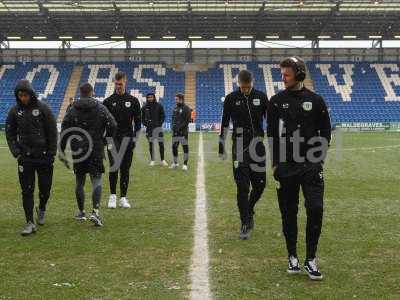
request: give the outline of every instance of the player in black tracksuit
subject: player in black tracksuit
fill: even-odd
[[[90,219],[96,226],[103,226],[99,213],[102,189],[102,175],[105,171],[103,163],[104,155],[104,138],[113,137],[116,130],[116,122],[105,106],[93,98],[93,87],[89,84],[85,84],[80,87],[81,98],[74,102],[62,121],[62,126],[60,137],[60,151],[59,156],[62,161],[69,167],[64,154],[68,140],[70,139],[70,146],[72,154],[74,171],[76,179],[76,187],[75,191],[79,212],[74,218],[78,220],[85,220],[86,216],[84,207],[85,203],[85,198],[84,187],[86,179],[86,174],[90,175],[92,186],[92,198],[93,210]]]
[[[130,170],[135,143],[138,137],[141,126],[141,112],[139,100],[125,91],[127,82],[126,74],[120,72],[115,75],[115,92],[109,97],[105,99],[103,103],[114,117],[117,123],[117,133],[113,144],[108,144],[108,154],[110,165],[109,179],[110,183],[110,196],[108,204],[108,208],[116,208],[116,193],[118,178],[118,173],[120,173],[120,197],[119,206],[123,208],[130,208],[130,205],[126,197],[130,178]],[[117,157],[117,152],[122,155]]]
[[[297,56],[284,60],[281,64],[281,70],[286,89],[271,98],[267,116],[268,126],[268,136],[270,140],[274,176],[278,183],[277,193],[282,217],[283,232],[285,237],[289,259],[288,273],[298,273],[300,270],[296,247],[298,230],[297,225],[297,218],[300,186],[304,194],[307,218],[306,235],[306,241],[307,247],[305,265],[305,269],[311,279],[321,280],[322,276],[317,267],[315,258],[322,225],[324,184],[323,171],[323,163],[331,138],[331,125],[328,111],[323,98],[303,86],[305,75],[305,64]]]
[[[39,195],[40,203],[37,209],[38,219],[38,224],[43,226],[47,202],[49,198],[52,184],[54,157],[57,151],[57,128],[56,121],[49,107],[44,103],[38,100],[37,96],[28,80],[20,80],[16,86],[15,91],[16,100],[17,104],[10,109],[6,122],[6,136],[9,148],[12,154],[18,161],[18,172],[22,193],[23,203],[27,224],[22,232],[22,235],[28,235],[37,231],[33,217],[35,178],[35,173],[37,173],[39,186]]]
[[[154,142],[158,141],[161,163],[164,166],[169,166],[165,160],[164,155],[164,143],[163,124],[165,120],[165,115],[163,106],[159,103],[157,101],[154,93],[148,93],[146,96],[147,102],[142,108],[142,123],[146,128],[146,136],[148,140],[149,144],[149,149],[151,161],[150,162],[150,166],[154,166]]]
[[[225,140],[228,133],[230,119],[233,123],[232,144],[233,174],[237,187],[237,204],[239,209],[241,222],[240,239],[249,239],[250,230],[254,227],[254,208],[263,193],[266,183],[265,147],[263,143],[264,133],[263,126],[263,122],[265,118],[268,102],[267,97],[264,93],[256,90],[252,86],[252,76],[250,72],[242,70],[239,74],[239,89],[226,96],[224,103],[219,146],[219,154],[225,159]]]
[[[172,129],[173,139],[172,143],[173,161],[171,168],[179,168],[178,159],[178,147],[181,142],[184,153],[184,163],[182,169],[187,172],[188,168],[189,150],[188,137],[188,126],[190,122],[191,116],[191,108],[184,103],[184,95],[179,93],[175,97],[176,105],[173,110],[172,117]]]

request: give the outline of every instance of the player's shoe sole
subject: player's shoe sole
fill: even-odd
[[[75,215],[74,218],[75,220],[80,221],[86,221],[87,219],[86,214],[83,214],[79,213]]]
[[[310,279],[314,281],[321,281],[323,280],[323,276],[318,270],[316,266],[314,266],[314,270],[313,270],[311,265],[308,264],[311,263],[306,261],[304,265],[304,269]],[[315,262],[314,263],[315,265]]]
[[[31,225],[30,230],[29,232],[26,227],[29,225],[26,225],[26,226],[22,232],[21,233],[22,236],[28,236],[36,233],[37,231],[37,227],[33,225]]]
[[[295,270],[289,270],[288,268],[287,273],[290,274],[300,274],[301,273],[301,269]]]
[[[317,276],[315,276],[311,274],[307,271],[306,272],[307,274],[310,279],[314,281],[322,281],[323,279],[323,275]]]
[[[99,217],[92,214],[90,217],[90,221],[97,227],[102,227],[103,225],[103,224],[100,218]]]

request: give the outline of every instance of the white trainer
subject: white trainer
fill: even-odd
[[[170,169],[177,169],[179,166],[179,164],[177,163],[173,163],[170,165]]]
[[[128,201],[126,197],[121,197],[119,202],[119,206],[122,208],[127,208],[125,209],[131,208],[131,206]]]
[[[117,202],[117,198],[115,194],[111,194],[109,198],[108,204],[108,208],[113,209],[117,208],[116,207]]]
[[[162,160],[160,164],[162,165],[160,166],[168,167],[168,163],[164,160]]]
[[[153,167],[155,164],[155,162],[154,161],[150,161],[149,166]]]
[[[184,164],[182,168],[183,171],[188,171],[188,166]]]

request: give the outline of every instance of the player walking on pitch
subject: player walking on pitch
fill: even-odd
[[[71,136],[70,147],[72,152],[74,172],[76,179],[75,193],[79,211],[75,218],[78,220],[86,220],[85,205],[85,197],[84,188],[87,174],[90,175],[92,186],[92,198],[93,210],[90,219],[96,226],[103,226],[103,222],[99,214],[102,190],[102,174],[105,172],[103,163],[104,155],[104,136],[109,137],[113,137],[116,129],[116,123],[113,117],[105,107],[100,102],[93,98],[93,89],[91,85],[87,83],[80,87],[81,98],[73,103],[70,109],[67,113],[62,123],[60,137],[60,149],[59,158],[69,168],[68,163],[65,158],[65,151],[68,140]]]
[[[183,149],[184,155],[184,161],[183,165],[182,170],[187,171],[188,169],[189,150],[188,137],[188,126],[190,122],[191,114],[191,108],[184,103],[184,95],[179,93],[175,97],[176,105],[173,110],[172,117],[172,142],[173,162],[170,168],[175,169],[179,167],[178,158],[178,148],[181,143]]]
[[[225,147],[225,139],[228,134],[230,120],[233,123],[232,146],[233,174],[237,188],[237,203],[239,210],[241,222],[240,234],[240,238],[244,240],[250,238],[250,232],[254,227],[254,209],[256,204],[261,197],[266,185],[266,166],[265,147],[263,143],[264,133],[263,124],[266,114],[268,100],[265,94],[253,88],[253,79],[252,75],[249,71],[243,70],[238,75],[239,89],[226,96],[224,103],[219,145],[219,154],[224,160],[226,156]]]
[[[304,195],[307,218],[306,233],[306,259],[303,267],[311,279],[320,281],[323,277],[316,264],[316,252],[322,226],[324,185],[323,164],[331,137],[331,125],[328,110],[322,97],[307,89],[303,84],[306,74],[306,67],[304,62],[295,56],[284,60],[280,64],[282,76],[286,89],[271,97],[267,116],[268,126],[267,130],[270,141],[273,171],[274,178],[278,182],[277,193],[282,220],[283,232],[285,237],[288,254],[288,273],[295,274],[300,272],[300,266],[296,248],[298,231],[297,219],[300,186]]]
[[[117,123],[117,133],[113,143],[109,143],[107,148],[110,167],[109,177],[110,189],[110,195],[108,204],[108,208],[116,208],[117,202],[117,189],[118,175],[120,175],[120,195],[119,206],[122,208],[130,208],[131,206],[127,198],[127,194],[130,178],[130,171],[135,144],[141,128],[141,112],[139,100],[126,91],[127,81],[126,73],[118,72],[115,76],[114,85],[115,83],[115,92],[109,97],[105,99],[103,103],[114,117]]]
[[[165,161],[164,154],[164,135],[162,126],[165,120],[165,115],[163,106],[158,102],[154,93],[148,93],[146,96],[147,102],[142,108],[142,122],[145,127],[146,125],[146,136],[148,140],[149,145],[150,159],[150,166],[155,166],[154,155],[154,144],[158,141],[161,165],[166,167],[169,164]]]
[[[38,231],[33,218],[34,203],[35,176],[37,173],[39,188],[39,196],[40,202],[37,210],[37,225],[44,225],[46,208],[52,186],[54,157],[57,151],[57,128],[56,121],[49,107],[38,99],[36,93],[28,80],[22,80],[17,83],[15,90],[16,104],[9,112],[6,122],[6,137],[9,149],[18,162],[18,174],[22,192],[23,207],[25,212],[26,224],[21,234],[25,236],[29,235]]]

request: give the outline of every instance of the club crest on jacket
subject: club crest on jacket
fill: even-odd
[[[311,111],[312,109],[312,102],[304,102],[302,105],[303,109],[306,111]]]

